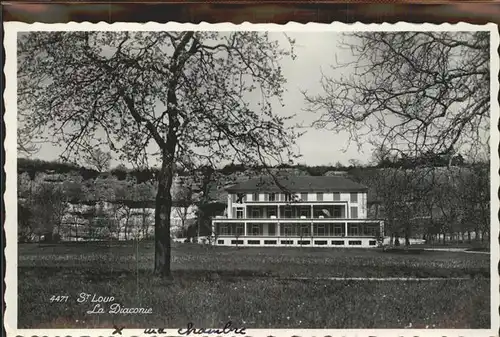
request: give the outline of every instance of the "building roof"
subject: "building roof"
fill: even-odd
[[[256,178],[245,181],[227,188],[226,190],[230,193],[251,192],[282,192],[283,190],[287,190],[293,193],[306,192],[366,192],[368,188],[347,178],[340,176],[296,176],[276,177],[278,184],[276,182],[272,177],[267,176],[267,177]]]

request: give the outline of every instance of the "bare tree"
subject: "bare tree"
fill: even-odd
[[[67,207],[67,202],[62,189],[51,184],[46,183],[38,185],[30,198],[28,205],[31,210],[33,224],[31,227],[39,237],[44,236],[46,241],[51,241],[54,234],[58,234],[59,232],[63,216]]]
[[[31,130],[26,128],[19,128],[17,131],[17,149],[18,155],[30,156],[39,151],[40,147],[32,142],[32,135],[35,130]]]
[[[130,189],[132,191],[131,200],[138,203],[141,210],[138,212],[140,216],[140,229],[142,233],[142,238],[147,239],[149,232],[150,223],[149,218],[151,214],[150,212],[151,202],[154,198],[154,187],[152,182],[145,182],[138,184],[133,184]]]
[[[86,164],[91,166],[99,172],[104,172],[109,170],[112,157],[110,153],[106,152],[99,148],[90,150],[88,153],[84,153],[84,157]]]
[[[475,232],[475,239],[479,240],[480,236],[484,242],[485,236],[489,237],[490,229],[490,171],[488,162],[476,162],[462,169],[456,178],[457,182],[457,198],[460,202],[459,210],[463,210],[460,225],[460,230],[467,231],[468,241],[471,242],[471,231]]]
[[[192,207],[194,203],[193,196],[193,190],[191,182],[185,182],[181,180],[177,187],[177,190],[174,195],[175,206],[174,210],[176,217],[180,219],[181,225],[180,227],[181,233],[187,233],[188,225],[187,221],[190,207]]]
[[[18,242],[22,243],[31,241],[35,233],[34,223],[33,218],[32,209],[24,202],[18,199]]]
[[[23,126],[29,129],[42,125],[46,128],[52,138],[66,146],[63,156],[68,158],[82,154],[104,143],[123,159],[142,167],[148,167],[152,157],[159,163],[155,215],[155,272],[169,277],[171,254],[170,219],[172,204],[171,188],[175,169],[180,163],[190,166],[213,165],[221,160],[238,161],[246,164],[288,162],[293,156],[297,133],[285,125],[292,116],[281,117],[273,112],[274,101],[281,101],[285,81],[279,62],[283,57],[293,57],[293,41],[289,40],[291,49],[284,49],[264,32],[229,32],[225,33],[188,31],[184,32],[76,32],[34,32],[21,35],[18,40],[18,108],[27,116]],[[253,108],[246,100],[251,92],[260,93],[261,102]]]
[[[378,148],[387,148],[415,156],[428,152],[439,154],[452,153],[454,149],[484,143],[489,126],[490,108],[489,32],[373,32],[348,34],[342,46],[350,49],[354,61],[336,66],[336,75],[324,76],[322,80],[323,93],[317,95],[305,93],[308,110],[321,113],[315,125],[319,127],[328,127],[335,131],[349,131],[352,140],[363,142],[369,141]]]
[[[133,216],[132,209],[132,208],[125,204],[122,204],[118,211],[118,218],[120,222],[120,231],[124,230],[123,231],[124,235],[124,240],[126,241],[130,239],[131,226],[133,226],[133,221],[131,221]]]

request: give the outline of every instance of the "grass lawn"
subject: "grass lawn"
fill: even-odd
[[[163,280],[152,275],[153,247],[148,243],[112,243],[108,244],[73,243],[55,245],[19,244],[18,307],[19,328],[45,328],[110,327],[114,324],[139,327],[184,327],[191,321],[198,327],[221,327],[230,319],[235,325],[253,328],[401,328],[409,326],[420,328],[488,328],[490,324],[490,302],[489,255],[448,252],[420,251],[416,254],[406,253],[390,253],[372,249],[257,248],[203,247],[197,245],[181,244],[174,247],[172,260],[173,280]],[[152,314],[86,314],[94,305],[88,302],[78,304],[76,300],[81,292],[103,296],[111,296],[124,307],[152,308]],[[465,280],[425,281],[333,281],[314,279],[321,277],[450,277],[466,278]],[[52,295],[69,296],[67,303],[50,303]],[[294,280],[293,277],[310,277],[312,280]],[[103,305],[107,310],[110,303]]]
[[[420,244],[415,244],[410,247],[417,248],[436,248],[453,249],[455,248],[476,251],[490,251],[489,242],[485,241],[486,242],[476,241],[472,241],[471,243],[465,242],[447,242],[444,244],[440,242]]]

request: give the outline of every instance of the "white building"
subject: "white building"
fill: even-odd
[[[367,219],[367,188],[342,176],[290,176],[273,179],[269,177],[252,179],[228,188],[227,217],[218,217],[212,221],[215,245],[270,246],[350,247],[376,247],[383,234],[383,221],[371,219]]]

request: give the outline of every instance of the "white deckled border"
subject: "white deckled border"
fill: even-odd
[[[289,23],[285,25],[269,24],[253,24],[246,22],[240,25],[228,23],[210,24],[204,22],[200,24],[185,24],[173,23],[161,24],[153,22],[143,23],[78,23],[74,22],[59,24],[4,22],[4,44],[6,56],[4,72],[6,79],[4,98],[6,112],[4,118],[6,128],[5,143],[5,155],[6,189],[4,197],[5,206],[6,260],[6,293],[5,297],[6,307],[4,325],[8,336],[111,336],[115,337],[146,336],[141,329],[124,329],[121,335],[112,335],[113,329],[17,329],[17,160],[16,130],[17,92],[17,58],[16,54],[17,44],[17,32],[28,31],[69,31],[74,30],[97,31],[157,31],[208,30],[227,31],[242,30],[286,32],[291,31],[311,32],[326,31],[338,32],[371,31],[490,31],[491,123],[490,141],[491,149],[491,270],[491,329],[466,330],[456,329],[434,329],[430,330],[420,329],[248,329],[246,336],[288,336],[386,336],[390,337],[403,336],[468,336],[481,337],[498,336],[499,327],[499,277],[497,268],[499,260],[499,224],[497,213],[500,207],[498,196],[500,162],[498,156],[498,147],[500,139],[497,123],[499,118],[498,91],[499,56],[497,52],[499,44],[499,36],[497,25],[491,23],[484,25],[473,25],[465,23],[436,25],[432,24],[412,24],[406,23],[386,24],[364,24],[360,23],[348,24],[335,22],[331,24],[307,23],[309,24]],[[158,336],[178,336],[177,329],[167,329],[167,334]]]

